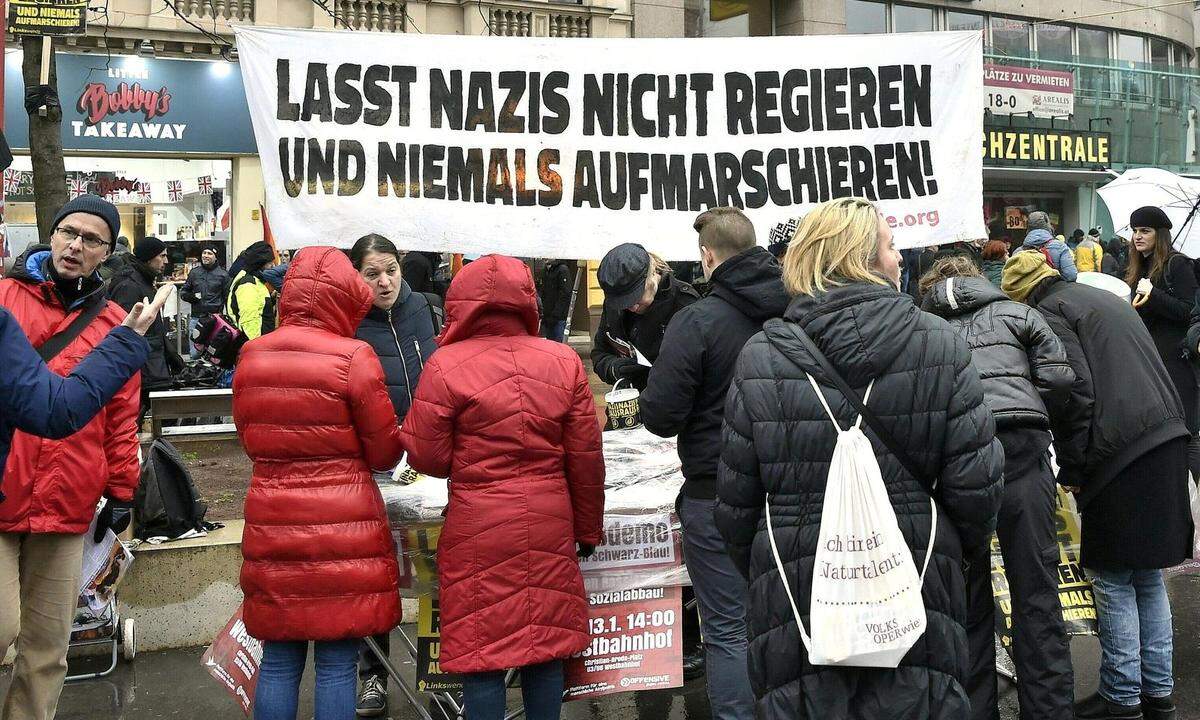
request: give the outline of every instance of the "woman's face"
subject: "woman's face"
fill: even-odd
[[[400,264],[395,256],[389,253],[369,252],[364,257],[360,271],[362,277],[371,288],[374,294],[374,306],[384,310],[390,310],[397,300],[401,284],[401,277]]]
[[[1153,252],[1156,244],[1156,232],[1155,228],[1139,227],[1132,228],[1132,244],[1137,251],[1146,254]]]
[[[653,303],[655,297],[660,286],[661,278],[658,273],[651,268],[646,281],[644,292],[640,300],[628,309],[631,313],[642,314],[646,312]]]
[[[900,288],[902,259],[900,253],[894,246],[892,230],[883,218],[879,215],[877,235],[878,244],[875,257],[870,268],[881,275],[896,289]]]

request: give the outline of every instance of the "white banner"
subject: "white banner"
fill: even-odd
[[[976,32],[720,39],[557,39],[408,35],[236,27],[241,68],[262,164],[272,228],[281,248],[320,244],[347,246],[364,233],[379,232],[406,249],[595,259],[620,242],[636,241],[672,260],[698,259],[692,220],[702,210],[723,204],[745,207],[765,244],[769,227],[831,197],[854,195],[877,199],[900,248],[986,237],[982,216],[982,46]]]

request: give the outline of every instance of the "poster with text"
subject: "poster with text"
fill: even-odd
[[[437,596],[426,594],[419,597],[418,605],[417,644],[417,664],[416,675],[418,692],[446,692],[463,690],[460,676],[443,672],[440,666],[440,611]]]
[[[678,687],[683,684],[682,668],[681,587],[654,587],[608,592],[589,593],[589,626],[592,643],[581,653],[565,662],[565,699],[572,700],[596,697],[613,693]]]
[[[263,651],[263,643],[249,634],[243,621],[243,609],[240,604],[234,615],[202,656],[201,663],[208,673],[223,686],[247,716],[251,714]]]
[[[381,231],[405,249],[596,259],[617,243],[635,241],[671,260],[697,259],[692,221],[700,211],[721,205],[744,208],[765,241],[769,228],[831,198],[855,196],[876,200],[900,248],[987,237],[982,222],[982,40],[978,32],[691,39],[509,38],[417,35],[397,39],[387,34],[237,26],[235,33],[274,233],[280,246],[349,245],[361,235]]]

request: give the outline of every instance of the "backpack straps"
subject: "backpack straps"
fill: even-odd
[[[44,362],[49,362],[65,349],[70,343],[80,335],[83,331],[102,311],[107,305],[107,299],[102,296],[94,299],[89,305],[82,309],[67,327],[49,338],[37,348],[38,353]]]

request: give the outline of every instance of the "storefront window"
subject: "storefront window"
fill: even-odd
[[[846,33],[851,34],[884,33],[887,31],[886,24],[886,5],[880,2],[871,2],[864,0],[846,0]]]
[[[996,54],[1018,58],[1025,58],[1029,56],[1029,35],[1030,23],[1025,21],[998,17],[991,17],[992,48]]]
[[[932,8],[895,5],[892,9],[892,18],[893,32],[899,33],[910,32],[926,32],[934,29],[934,16]]]
[[[1019,245],[1024,239],[1028,229],[1028,215],[1035,211],[1042,211],[1047,213],[1055,232],[1061,232],[1064,200],[1061,194],[1040,193],[1035,195],[1022,194],[992,193],[984,192],[984,213],[989,239],[1002,239],[1014,246]]]
[[[1123,71],[1119,73],[1119,89],[1122,96],[1128,99],[1143,101],[1147,99],[1148,88],[1145,75],[1128,71],[1134,68],[1143,66],[1146,60],[1146,43],[1144,37],[1136,35],[1118,34],[1117,58]]]
[[[978,14],[954,11],[947,11],[946,16],[946,26],[948,30],[954,31],[977,30],[982,31],[984,28],[984,16]]]
[[[1036,35],[1038,58],[1067,60],[1073,55],[1072,46],[1072,27],[1065,25],[1047,23],[1037,25],[1035,29]]]

